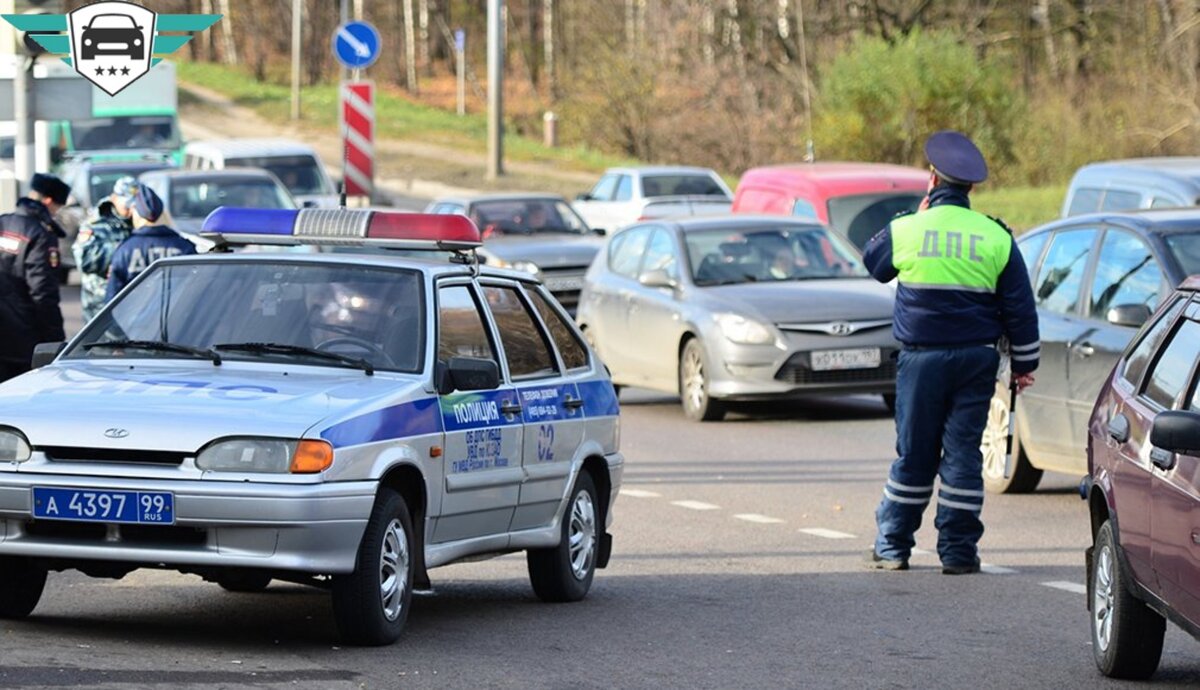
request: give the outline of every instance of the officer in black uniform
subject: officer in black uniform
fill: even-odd
[[[19,200],[15,212],[0,215],[0,334],[0,382],[30,370],[33,348],[38,343],[65,340],[60,302],[58,271],[60,264],[58,241],[65,233],[52,217],[66,204],[70,189],[65,183],[53,175],[35,174],[31,182],[31,193]]]

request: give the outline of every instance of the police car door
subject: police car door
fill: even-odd
[[[582,446],[584,435],[583,402],[576,383],[561,374],[565,369],[586,370],[588,362],[585,351],[560,313],[536,287],[497,282],[485,284],[483,289],[488,307],[497,327],[509,372],[520,393],[525,430],[522,458],[525,477],[513,523],[513,531],[545,526],[553,521],[565,495],[576,451]],[[557,346],[562,330],[567,333],[561,354]]]
[[[518,498],[523,472],[521,468],[522,424],[517,393],[511,385],[503,384],[497,389],[488,391],[455,392],[439,397],[445,432],[444,467],[445,492],[433,532],[433,541],[437,543],[507,533]],[[475,289],[468,281],[440,283],[437,292],[438,324],[437,359],[442,365],[455,356],[493,359],[499,363],[496,346]]]

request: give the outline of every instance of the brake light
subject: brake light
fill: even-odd
[[[212,212],[203,223],[201,235],[225,246],[260,244],[278,245],[331,244],[434,250],[460,250],[476,248],[482,244],[480,232],[469,218],[459,215],[444,215],[409,213],[363,209],[314,209],[286,210],[221,207]]]

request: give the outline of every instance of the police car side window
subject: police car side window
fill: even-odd
[[[1052,241],[1041,268],[1035,291],[1037,306],[1050,311],[1065,314],[1074,313],[1079,300],[1083,277],[1094,242],[1097,230],[1088,228],[1059,231]]]
[[[572,370],[586,367],[588,363],[587,353],[572,329],[557,310],[553,307],[542,293],[536,290],[527,290],[526,293],[530,298],[545,323],[567,369]]]
[[[508,364],[510,374],[513,379],[532,378],[551,376],[557,374],[557,365],[545,334],[516,289],[507,287],[485,286],[483,290],[484,297],[496,325]]]
[[[495,355],[478,306],[468,287],[464,285],[441,287],[439,291],[439,324],[438,359],[444,363],[452,357],[470,357],[496,360]]]
[[[1126,363],[1121,375],[1130,384],[1137,385],[1146,369],[1149,362],[1171,325],[1182,310],[1186,301],[1177,297],[1175,303],[1163,312],[1162,316],[1149,328],[1127,358]]]

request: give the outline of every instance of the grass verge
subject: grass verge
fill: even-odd
[[[1067,186],[1064,184],[1035,187],[983,188],[972,194],[972,205],[976,210],[1000,218],[1018,234],[1059,217]]]

